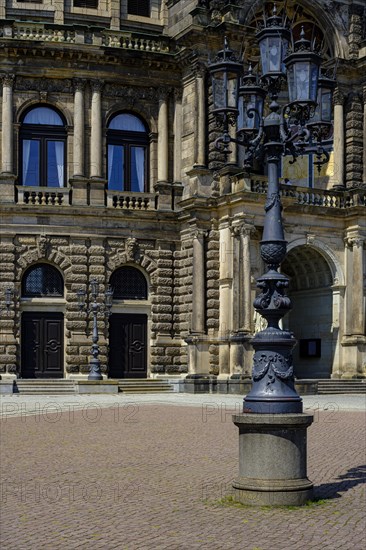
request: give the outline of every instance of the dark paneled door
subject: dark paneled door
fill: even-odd
[[[109,333],[109,378],[145,378],[147,375],[147,316],[139,314],[112,314],[110,318]]]
[[[58,378],[63,377],[63,328],[64,318],[62,313],[41,313],[27,312],[22,314],[21,374],[22,378]]]

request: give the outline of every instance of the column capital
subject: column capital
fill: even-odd
[[[91,80],[90,83],[91,88],[92,92],[102,92],[104,85],[104,83],[98,80]]]
[[[230,227],[231,232],[234,237],[246,236],[249,237],[255,233],[255,227],[252,225],[244,221],[240,221],[242,222],[236,223]]]
[[[341,105],[343,106],[345,102],[345,94],[340,88],[336,87],[333,94],[333,104],[336,105]]]
[[[173,91],[175,101],[177,102],[182,100],[183,92],[182,88],[174,88]]]
[[[167,101],[169,95],[171,91],[171,89],[167,87],[161,86],[159,88],[158,86],[157,92],[159,100],[163,101]]]
[[[208,236],[208,231],[204,229],[198,228],[193,228],[191,234],[192,238],[199,239],[199,240],[203,239]]]
[[[11,73],[2,73],[0,77],[4,86],[11,87],[13,87],[14,82],[15,78],[15,74]]]
[[[203,78],[205,77],[207,72],[207,68],[205,64],[201,61],[202,62],[195,62],[197,63],[193,66],[192,71],[194,74],[196,78]]]
[[[86,86],[86,80],[79,78],[74,78],[72,82],[73,82],[74,92],[79,91],[84,91]]]
[[[346,246],[347,247],[351,249],[355,247],[360,248],[358,247],[362,248],[365,242],[365,238],[360,235],[356,235],[352,236],[349,236],[345,237],[344,241]]]

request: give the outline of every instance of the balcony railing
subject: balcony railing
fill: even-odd
[[[22,204],[35,205],[65,206],[71,204],[71,200],[70,189],[66,188],[29,187],[18,186],[18,203]]]
[[[357,206],[366,206],[366,191],[360,190],[338,191],[315,189],[294,186],[285,184],[280,184],[280,193],[281,197],[293,198],[296,203],[304,205],[318,206],[332,208],[347,208]],[[267,192],[267,181],[257,179],[251,181],[251,191],[254,192],[264,194]]]
[[[112,207],[117,209],[146,211],[149,210],[157,210],[157,198],[155,194],[136,193],[134,194],[126,192],[122,193],[113,193],[109,191],[107,194],[107,206]]]
[[[15,22],[5,21],[0,26],[0,38],[21,40],[68,44],[89,45],[126,49],[134,52],[139,51],[163,54],[171,54],[170,41],[167,37],[158,37],[143,35],[122,31],[113,31],[108,29],[100,30],[90,30],[87,28],[74,28],[71,26],[65,26],[28,22]]]

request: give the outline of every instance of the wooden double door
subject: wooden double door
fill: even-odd
[[[112,314],[109,321],[109,378],[145,378],[147,375],[147,315],[137,314]]]
[[[63,363],[64,317],[62,313],[36,312],[23,312],[22,317],[21,346],[21,374],[22,378],[61,378],[64,374]]]

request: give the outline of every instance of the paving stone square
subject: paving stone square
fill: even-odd
[[[164,549],[181,550],[201,549],[214,550],[317,550],[322,549],[363,550],[366,546],[365,496],[366,450],[365,413],[361,410],[346,411],[332,405],[315,410],[314,422],[308,431],[308,476],[315,484],[319,504],[300,508],[237,507],[230,502],[231,482],[238,470],[238,435],[230,414],[238,411],[233,400],[192,399],[189,405],[175,395],[161,402],[132,396],[98,405],[98,398],[89,397],[68,406],[66,396],[60,408],[56,398],[33,400],[30,414],[4,415],[1,424],[1,521],[0,544],[2,550],[50,549],[57,550],[87,549],[126,550]],[[8,399],[5,403],[8,411],[19,402]],[[172,406],[174,396],[179,403]]]

